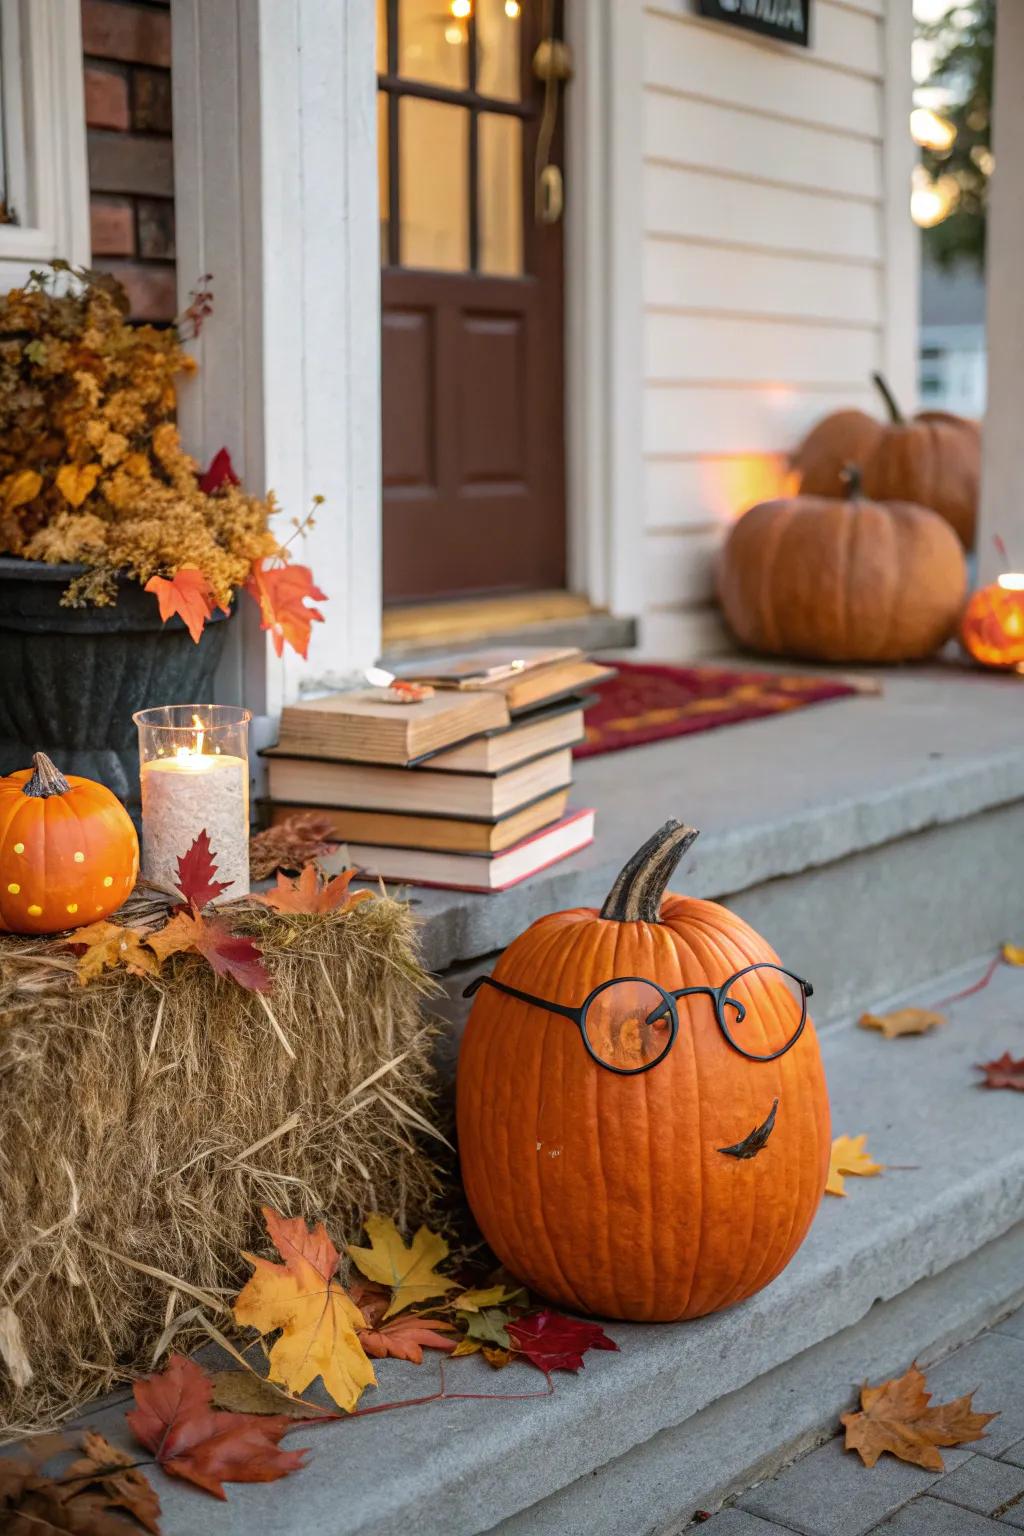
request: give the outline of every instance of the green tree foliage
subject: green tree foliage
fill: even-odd
[[[942,222],[923,232],[927,251],[938,265],[948,268],[963,260],[983,270],[988,182],[992,166],[991,135],[996,0],[964,0],[936,22],[921,27],[918,34],[935,45],[936,50],[927,84],[944,88],[952,97],[943,112],[958,129],[952,148],[942,155],[925,149],[922,161],[932,177],[951,176],[958,185],[958,198],[952,213]]]

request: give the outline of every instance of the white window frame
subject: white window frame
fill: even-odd
[[[89,201],[80,10],[78,0],[0,0],[3,100],[3,140],[7,147],[8,186],[7,199],[20,221],[16,224],[0,224],[0,284],[5,290],[24,283],[32,269],[60,257],[76,265],[88,265],[90,258]]]

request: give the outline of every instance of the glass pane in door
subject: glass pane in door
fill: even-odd
[[[454,17],[446,0],[399,0],[398,25],[398,68],[401,75],[417,80],[464,90],[469,84],[469,30],[466,20]]]
[[[486,273],[504,276],[521,276],[523,271],[523,200],[522,123],[520,119],[502,114],[482,113],[478,119],[479,150],[479,268]]]
[[[439,270],[465,270],[469,267],[468,109],[411,97],[402,97],[399,106],[400,265]]]
[[[380,255],[381,265],[387,265],[389,260],[389,155],[388,116],[388,97],[380,90],[377,94],[377,143],[379,202]]]
[[[520,70],[522,11],[520,0],[476,0],[477,87],[481,94],[508,100],[520,100]]]

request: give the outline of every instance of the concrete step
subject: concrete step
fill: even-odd
[[[1024,1055],[1024,971],[1003,966],[986,990],[952,1008],[950,1024],[930,1035],[888,1042],[843,1020],[825,1028],[822,1040],[836,1133],[867,1134],[869,1151],[892,1169],[876,1179],[849,1179],[847,1199],[827,1198],[803,1249],[773,1286],[736,1308],[689,1324],[649,1326],[609,1325],[621,1353],[592,1353],[579,1377],[559,1376],[553,1396],[524,1401],[454,1400],[358,1419],[295,1437],[313,1448],[309,1466],[287,1487],[231,1488],[228,1505],[214,1507],[199,1494],[158,1476],[166,1536],[234,1536],[266,1530],[281,1536],[477,1536],[486,1531],[505,1536],[674,1536],[694,1514],[753,1481],[830,1429],[862,1379],[901,1369],[915,1356],[925,1362],[1018,1305],[1024,1293],[1024,1102],[1018,1094],[979,1090],[973,1064],[1007,1050]],[[542,1378],[523,1365],[495,1375],[476,1357],[448,1363],[449,1391],[498,1394],[536,1390]],[[385,1362],[369,1402],[421,1396],[437,1383],[436,1367]],[[915,998],[928,1005],[980,975],[986,955],[958,974],[934,978]],[[127,1446],[121,1407],[107,1405],[88,1421]],[[860,1006],[878,1001],[865,989]]]

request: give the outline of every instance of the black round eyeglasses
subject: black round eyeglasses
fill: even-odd
[[[812,984],[774,964],[760,961],[735,973],[718,987],[686,987],[669,992],[649,978],[633,977],[612,978],[597,985],[578,1008],[543,999],[488,976],[479,976],[465,988],[463,996],[470,997],[483,985],[573,1022],[578,1028],[587,1051],[596,1064],[618,1075],[634,1075],[650,1070],[664,1058],[673,1045],[679,1031],[678,999],[706,995],[712,1002],[718,1026],[730,1047],[748,1059],[759,1063],[778,1059],[794,1046],[807,1023],[807,999],[814,994]],[[784,1044],[769,1053],[755,1049],[750,1018],[773,1017],[784,1033]]]

